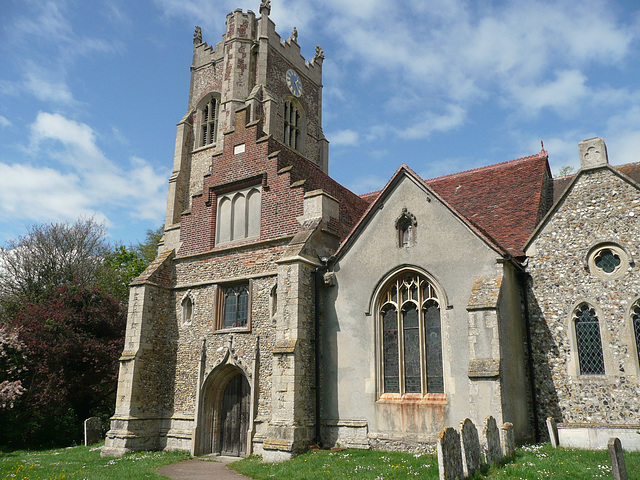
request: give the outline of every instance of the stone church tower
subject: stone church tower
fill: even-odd
[[[201,28],[196,28],[187,115],[178,123],[173,173],[170,178],[164,239],[155,262],[132,283],[125,346],[120,367],[116,409],[102,454],[117,455],[135,449],[190,449],[195,455],[216,452],[233,455],[260,453],[268,460],[286,459],[317,441],[315,310],[316,281],[323,266],[320,258],[332,255],[367,206],[366,202],[328,177],[328,143],[322,132],[322,49],[318,46],[310,63],[301,56],[296,30],[283,42],[269,17],[270,0],[262,1],[259,18],[251,11],[236,10],[227,16],[225,34],[215,48],[203,42]]]
[[[602,448],[610,435],[624,439],[625,447],[639,450],[640,340],[640,163],[611,167],[602,138],[580,143],[581,169],[575,175],[553,179],[546,152],[426,180],[402,164],[383,189],[359,197],[328,176],[328,143],[322,132],[322,51],[319,45],[309,63],[300,54],[296,30],[283,42],[269,17],[270,1],[262,0],[259,16],[238,9],[227,16],[225,33],[215,48],[203,42],[201,29],[196,27],[187,113],[178,124],[173,171],[169,183],[165,231],[156,260],[131,285],[125,345],[120,361],[116,407],[102,454],[119,455],[132,450],[184,449],[196,454],[261,455],[266,462],[287,459],[313,445],[424,451],[444,428],[468,417],[479,426],[489,414],[500,424],[512,423],[518,441],[541,439],[547,417],[555,417],[562,446]]]

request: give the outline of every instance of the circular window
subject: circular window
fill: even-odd
[[[617,245],[611,244],[601,244],[591,249],[588,258],[588,265],[590,273],[601,278],[614,278],[624,273],[629,268],[629,258],[625,251]]]

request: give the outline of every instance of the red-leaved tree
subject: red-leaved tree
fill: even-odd
[[[36,303],[25,303],[17,315],[9,320],[10,325],[19,329],[19,337],[25,348],[27,372],[23,379],[22,386],[27,389],[19,401],[12,420],[20,423],[19,431],[21,438],[8,439],[13,443],[32,445],[37,444],[68,444],[74,441],[80,441],[82,420],[93,415],[107,415],[115,402],[118,358],[122,350],[126,319],[126,311],[113,297],[81,286],[62,285]]]

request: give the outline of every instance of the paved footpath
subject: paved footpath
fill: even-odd
[[[201,457],[176,463],[162,467],[158,471],[159,474],[175,480],[250,480],[249,477],[244,476],[230,470],[226,466],[227,463],[239,460],[239,457],[225,457],[218,456],[214,457]]]

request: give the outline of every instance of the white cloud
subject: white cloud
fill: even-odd
[[[38,221],[63,220],[73,219],[82,214],[89,215],[95,213],[89,208],[90,204],[89,198],[79,189],[79,178],[72,174],[64,174],[53,169],[39,166],[0,163],[0,218],[5,219],[17,218]]]
[[[331,143],[331,145],[338,146],[354,146],[358,145],[359,141],[359,134],[352,130],[348,129],[336,132],[335,132],[327,136]]]
[[[424,118],[420,119],[410,126],[399,132],[400,138],[413,139],[421,139],[428,138],[434,132],[445,132],[456,128],[463,124],[466,118],[466,110],[460,106],[454,105],[450,105],[445,113],[441,114],[435,114],[431,112],[424,113]]]
[[[166,198],[165,190],[168,171],[155,169],[144,159],[132,157],[128,166],[120,167],[106,157],[97,144],[98,136],[89,125],[69,119],[59,114],[40,112],[30,128],[32,145],[30,151],[34,163],[48,163],[53,166],[0,163],[0,218],[5,219],[19,218],[23,220],[44,221],[73,219],[81,215],[91,215],[104,219],[119,209],[136,218],[158,220],[164,211]]]
[[[62,144],[64,151],[53,150],[59,160],[71,165],[80,170],[95,170],[100,167],[112,167],[97,146],[95,133],[88,125],[71,120],[59,114],[53,114],[45,112],[39,112],[35,122],[30,126],[32,143],[36,149],[41,148],[43,143],[51,140],[55,145]]]
[[[0,127],[8,127],[12,125],[12,122],[10,121],[5,117],[0,115]]]
[[[56,80],[51,78],[51,72],[33,71],[26,72],[23,85],[25,90],[40,100],[46,102],[52,102],[65,104],[69,104],[73,103],[73,96],[67,84],[62,80]]]
[[[562,115],[566,115],[580,107],[579,102],[583,99],[590,95],[590,91],[586,84],[587,77],[579,71],[575,70],[559,71],[555,79],[547,82],[513,87],[513,95],[526,111],[535,113],[545,108],[552,108]]]

